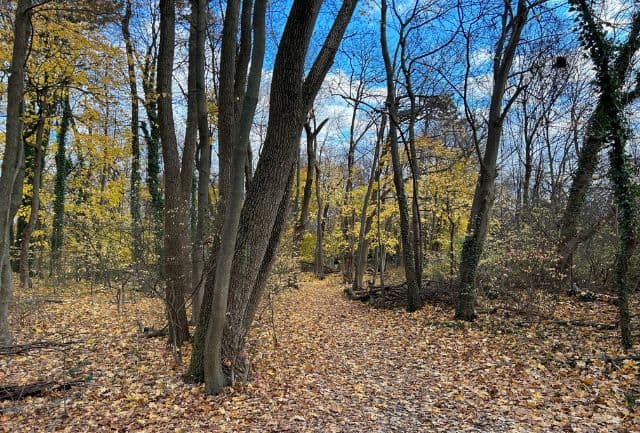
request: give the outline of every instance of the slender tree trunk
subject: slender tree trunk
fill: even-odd
[[[479,178],[476,185],[467,234],[463,244],[460,265],[460,275],[458,299],[455,315],[455,319],[471,321],[476,319],[475,304],[476,293],[474,285],[477,268],[487,235],[492,206],[495,196],[495,180],[497,176],[497,158],[501,140],[503,123],[506,113],[503,109],[503,99],[512,64],[521,35],[527,20],[529,8],[525,0],[519,0],[516,15],[503,22],[502,34],[496,46],[496,54],[494,60],[493,88],[489,110],[488,129],[484,155],[482,159]],[[505,5],[505,11],[503,17],[507,16],[506,8],[510,6]]]
[[[130,211],[132,222],[132,253],[133,261],[136,266],[144,262],[143,251],[140,194],[140,184],[141,180],[140,169],[139,111],[139,107],[134,55],[134,50],[130,33],[129,25],[132,14],[132,9],[131,0],[126,0],[125,11],[121,22],[127,60],[127,68],[130,91],[131,115],[131,155],[132,159],[130,185]]]
[[[45,125],[48,112],[48,107],[46,101],[46,94],[40,102],[40,111],[36,129],[36,134],[34,146],[35,151],[34,160],[34,166],[29,216],[22,233],[20,257],[19,269],[20,273],[20,281],[22,288],[27,288],[31,287],[30,252],[30,244],[32,235],[38,220],[38,216],[40,205],[40,191],[41,181],[44,163],[44,150],[46,147],[45,138]],[[48,131],[47,130],[46,140],[48,141]]]
[[[420,282],[416,273],[413,236],[409,221],[407,200],[405,190],[397,136],[398,116],[397,111],[394,78],[394,70],[389,53],[386,34],[386,20],[387,4],[386,0],[382,0],[380,30],[381,28],[381,42],[386,74],[387,93],[386,104],[390,120],[388,137],[392,161],[394,183],[396,191],[400,221],[401,242],[404,266],[407,283],[407,311],[412,312],[418,310],[423,305],[420,296]]]
[[[321,172],[317,161],[314,168],[315,172],[316,182],[315,182],[317,210],[316,219],[316,241],[314,259],[316,277],[323,280],[325,276],[324,271],[324,251],[323,247],[324,237],[325,219],[328,212],[328,204],[323,203],[321,192]],[[317,147],[317,144],[313,147]]]
[[[315,118],[313,120],[314,126],[313,130],[309,119],[304,126],[305,130],[307,155],[307,170],[302,200],[300,217],[294,229],[294,241],[295,249],[299,251],[307,226],[309,214],[309,208],[311,200],[315,169],[317,163],[316,159],[317,143],[317,137],[321,130],[328,120],[328,119],[323,120],[319,125],[315,126]]]
[[[208,349],[204,355],[204,369],[205,389],[208,394],[218,394],[228,382],[223,370],[222,343],[233,260],[244,195],[244,171],[247,145],[250,141],[249,136],[258,100],[265,47],[265,26],[266,0],[256,0],[254,9],[253,30],[254,39],[246,92],[243,101],[241,114],[233,146],[231,187],[227,209],[225,213],[218,259],[211,311],[212,316],[208,324],[205,345]],[[230,24],[234,30],[238,26],[232,20]],[[229,14],[229,3],[227,11]]]
[[[142,123],[142,128],[145,138],[147,150],[147,172],[146,181],[151,199],[152,220],[155,242],[155,248],[158,273],[160,278],[164,278],[164,249],[163,244],[164,240],[163,225],[164,199],[160,179],[160,133],[158,121],[157,98],[155,86],[157,66],[157,53],[156,49],[157,39],[157,32],[154,27],[151,39],[146,51],[142,72],[142,86],[144,94],[144,99],[143,103],[149,124]]]
[[[54,212],[52,225],[50,275],[60,275],[60,259],[64,238],[65,202],[67,177],[69,173],[69,164],[66,154],[66,140],[69,128],[72,118],[72,114],[69,99],[69,89],[63,89],[62,116],[57,136],[57,148],[55,157],[56,171],[54,182],[54,203],[53,208]]]
[[[383,114],[378,132],[378,136],[376,142],[369,180],[363,201],[362,209],[360,217],[360,227],[355,266],[355,276],[353,284],[351,288],[351,295],[355,291],[363,287],[363,283],[366,266],[368,243],[366,240],[366,234],[372,223],[367,224],[367,212],[369,205],[374,184],[380,175],[379,158],[384,139],[386,126],[386,115]]]
[[[193,259],[194,269],[193,275],[194,291],[192,318],[195,323],[198,319],[204,294],[204,280],[203,269],[205,258],[205,249],[204,242],[207,234],[210,217],[210,201],[209,197],[210,177],[210,170],[212,157],[211,140],[209,129],[208,114],[206,96],[205,71],[205,47],[207,27],[207,2],[203,0],[193,0],[193,7],[197,12],[196,29],[197,33],[196,46],[197,55],[196,68],[196,86],[198,114],[199,147],[198,170],[198,201],[195,252]]]
[[[0,177],[0,206],[0,345],[10,345],[12,340],[8,322],[8,311],[12,296],[12,273],[9,261],[10,251],[10,232],[17,206],[13,206],[13,200],[7,200],[16,190],[22,191],[22,181],[24,174],[21,110],[22,112],[25,72],[25,65],[31,30],[30,22],[31,14],[31,0],[19,0],[17,5],[13,31],[14,40],[9,77],[7,87],[7,104],[5,138],[5,146]]]
[[[165,196],[164,219],[164,244],[166,287],[166,303],[169,331],[169,339],[172,344],[179,347],[189,338],[188,326],[185,305],[185,293],[191,290],[190,275],[191,271],[188,259],[190,255],[189,241],[189,192],[191,188],[191,182],[184,184],[187,176],[181,176],[180,158],[177,147],[172,106],[172,78],[175,42],[175,3],[169,0],[160,0],[160,31],[159,60],[157,70],[157,85],[159,124],[164,164],[164,182]],[[191,143],[185,143],[184,160],[192,158],[187,149]]]

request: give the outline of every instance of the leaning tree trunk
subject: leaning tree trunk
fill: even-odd
[[[289,206],[290,192],[299,139],[306,116],[331,65],[347,25],[356,6],[357,0],[344,0],[341,7],[320,51],[306,77],[302,80],[307,50],[321,3],[321,0],[296,0],[293,4],[279,45],[274,67],[270,99],[269,120],[264,146],[245,200],[241,215],[229,289],[229,300],[223,340],[223,358],[231,363],[227,375],[234,376],[234,372],[247,373],[247,358],[244,346],[246,335],[255,315],[283,228],[283,219]],[[288,173],[288,176],[273,176],[273,173]]]
[[[5,138],[5,146],[0,177],[0,237],[0,345],[11,345],[11,335],[8,324],[8,311],[11,300],[12,292],[11,282],[12,278],[9,261],[10,249],[10,231],[17,206],[13,206],[13,200],[8,200],[16,190],[22,191],[22,180],[24,175],[22,129],[21,113],[23,102],[25,67],[31,29],[30,23],[31,15],[31,0],[19,0],[17,5],[13,31],[14,39],[9,78],[7,85],[7,104]]]
[[[579,244],[578,239],[578,223],[586,197],[599,161],[599,154],[605,143],[606,139],[599,124],[605,114],[600,100],[588,122],[583,145],[578,156],[577,168],[574,174],[566,205],[560,224],[560,243],[558,247],[559,262],[558,271],[562,274],[569,274],[573,256]]]

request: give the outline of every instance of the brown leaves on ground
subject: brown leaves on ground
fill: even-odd
[[[304,282],[301,289],[274,296],[275,328],[271,322],[271,306],[265,301],[253,333],[251,356],[256,375],[250,384],[234,386],[218,397],[204,396],[202,386],[184,384],[179,377],[187,366],[176,364],[163,339],[145,339],[140,336],[140,325],[161,327],[164,309],[159,301],[135,295],[119,314],[112,293],[80,294],[73,290],[63,295],[64,303],[15,308],[12,319],[18,343],[41,340],[73,341],[77,343],[0,357],[0,385],[29,383],[40,380],[85,381],[85,385],[22,400],[0,402],[0,431],[139,432],[432,432],[640,432],[638,365],[632,361],[614,364],[603,361],[603,355],[621,356],[617,332],[543,322],[528,324],[520,318],[485,316],[472,325],[451,321],[452,311],[427,306],[413,315],[400,310],[375,310],[364,304],[345,299],[337,282]],[[556,318],[615,321],[615,308],[604,304],[580,304],[568,299],[555,310]]]

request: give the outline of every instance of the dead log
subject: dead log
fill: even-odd
[[[86,383],[82,381],[61,382],[51,381],[41,381],[23,385],[10,385],[0,386],[0,400],[19,400],[29,396],[39,396],[46,392],[50,392],[70,389],[71,387],[83,385]]]

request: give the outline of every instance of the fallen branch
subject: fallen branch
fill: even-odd
[[[640,355],[627,355],[629,356],[616,357],[614,358],[607,356],[604,357],[605,362],[615,365],[619,365],[624,363],[624,362],[629,360],[633,361],[638,362],[640,363]]]
[[[0,355],[15,355],[25,353],[34,350],[41,349],[62,347],[80,343],[83,342],[79,340],[77,341],[69,341],[65,342],[55,341],[41,341],[29,343],[15,345],[9,346],[0,346]]]
[[[28,396],[37,396],[41,395],[46,391],[53,391],[66,390],[74,386],[84,385],[86,383],[82,381],[63,382],[49,381],[42,381],[29,384],[21,385],[12,385],[0,386],[0,400],[17,400],[22,399]]]

